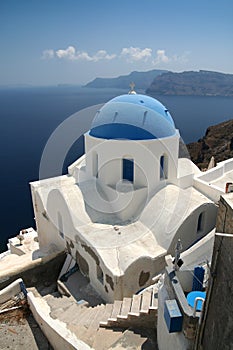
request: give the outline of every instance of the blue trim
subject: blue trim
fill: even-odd
[[[122,139],[137,140],[156,139],[157,137],[148,131],[136,126],[127,124],[117,123],[110,123],[112,124],[107,124],[98,126],[91,129],[90,134],[90,135],[98,138],[113,139]]]
[[[165,300],[164,305],[164,316],[165,322],[167,326],[168,330],[169,333],[180,332],[182,331],[183,317],[177,302],[176,299],[171,299],[173,300]]]
[[[27,291],[26,287],[23,281],[22,281],[18,284],[20,284],[21,293],[22,291],[25,297],[26,297],[28,292]]]
[[[202,291],[203,287],[203,283],[204,279],[205,269],[201,266],[196,266],[194,269],[193,279],[192,290],[193,291]]]
[[[77,262],[73,267],[60,277],[60,281],[62,282],[66,282],[70,276],[74,274],[75,272],[79,270],[79,268],[77,264]]]

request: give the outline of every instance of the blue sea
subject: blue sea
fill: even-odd
[[[39,166],[42,153],[48,139],[55,129],[65,120],[74,113],[87,107],[106,102],[112,98],[127,91],[116,89],[93,89],[74,86],[58,86],[56,87],[38,87],[0,88],[0,109],[1,131],[0,145],[1,149],[0,156],[1,171],[0,234],[0,252],[6,249],[7,239],[18,234],[19,230],[31,226],[35,227],[30,193],[29,182],[39,179]],[[196,141],[204,135],[207,127],[233,118],[233,98],[222,97],[174,96],[153,96],[158,99],[168,108],[185,143]],[[79,138],[71,147],[66,157],[63,168],[63,173],[67,173],[67,166],[83,154],[83,139]],[[92,117],[81,121],[85,130],[89,129]],[[55,174],[47,174],[52,176]]]

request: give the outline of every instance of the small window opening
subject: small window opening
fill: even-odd
[[[131,182],[135,181],[134,180],[134,160],[132,159],[128,159],[124,158],[123,161],[123,180],[127,180]]]
[[[100,266],[98,264],[97,267],[97,278],[101,283],[102,285],[103,283],[103,279],[104,275],[103,277],[103,272]]]
[[[98,154],[95,152],[93,152],[93,176],[97,178],[98,178]]]
[[[160,178],[161,180],[169,178],[168,177],[168,161],[167,156],[163,155],[160,158]]]
[[[204,225],[204,212],[203,212],[199,214],[197,225],[197,233],[199,233],[203,231]]]

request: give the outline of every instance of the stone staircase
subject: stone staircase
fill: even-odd
[[[130,298],[125,297],[122,301],[117,300],[112,304],[106,304],[105,307],[104,313],[100,322],[100,327],[105,327],[109,328],[116,327],[126,328],[131,327],[155,328],[156,323],[158,303],[157,296],[158,289],[156,285],[146,289],[141,293],[134,296]]]
[[[105,312],[106,305],[102,304],[91,307],[85,301],[77,302],[73,297],[61,296],[57,293],[53,293],[45,296],[43,298],[50,308],[50,315],[53,319],[57,319],[65,323],[67,328],[79,339],[89,345],[91,349],[100,350],[105,350],[110,349],[113,344],[118,341],[118,339],[122,337],[122,330],[114,331],[110,329],[99,328],[99,324]]]
[[[126,337],[125,332],[129,328],[131,329],[130,338],[134,339],[139,344],[147,341],[146,336],[135,334],[132,329],[151,329],[153,332],[156,326],[157,308],[157,287],[155,285],[145,290],[140,294],[135,295],[131,298],[125,298],[121,301],[117,300],[112,304],[101,304],[91,307],[88,303],[83,300],[78,301],[71,296],[61,296],[59,292],[56,292],[43,296],[43,299],[50,308],[50,317],[62,321],[71,332],[79,339],[89,345],[92,349],[99,350],[105,350],[114,348],[115,344],[120,344]],[[38,297],[42,297],[37,291],[32,288],[33,294]],[[140,345],[134,349],[141,349]]]

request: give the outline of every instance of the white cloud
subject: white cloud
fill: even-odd
[[[70,46],[66,49],[58,49],[54,54],[54,50],[46,50],[43,52],[47,52],[47,56],[43,57],[46,58],[52,58],[55,56],[60,59],[65,59],[73,61],[76,60],[80,60],[97,62],[101,60],[111,60],[115,58],[117,56],[114,54],[108,54],[106,50],[101,50],[97,51],[94,55],[90,55],[88,52],[82,51],[76,51],[75,47],[74,46]],[[49,57],[49,52],[53,52],[53,56],[52,54],[51,57]]]
[[[168,63],[171,59],[166,55],[165,50],[158,49],[156,53],[156,56],[152,63],[155,65],[162,63]]]
[[[81,60],[92,61],[92,57],[86,52],[82,51],[84,52],[77,52],[76,55],[75,59],[77,60]]]
[[[66,49],[60,49],[56,51],[56,56],[59,58],[66,58],[70,60],[74,60],[75,58],[76,51],[74,47],[72,46],[70,46]]]
[[[105,59],[106,60],[111,60],[115,58],[116,56],[116,54],[110,54],[112,55],[108,54],[105,50],[99,50],[92,58],[93,61],[97,61]]]
[[[168,57],[165,51],[165,50],[158,49],[156,52],[156,56],[153,60],[152,62],[154,65],[158,65],[162,63],[164,64],[168,64],[177,63],[183,64],[188,62],[188,57],[190,54],[189,50],[180,55],[175,54],[172,56]]]
[[[92,56],[90,56],[87,52],[81,51],[83,52],[77,52],[75,58],[75,59],[80,60],[85,60],[90,61],[97,62],[101,60],[111,60],[115,58],[117,56],[114,54],[109,54],[104,50],[99,50]]]
[[[137,47],[131,47],[127,48],[123,48],[120,55],[123,57],[126,57],[127,61],[131,62],[134,61],[141,61],[139,60],[147,61],[149,57],[150,58],[152,54],[152,50],[151,48],[147,48],[141,49]]]
[[[50,49],[44,50],[41,57],[43,59],[51,59],[55,58],[60,59],[64,59],[72,61],[79,61],[96,62],[105,60],[109,61],[114,59],[118,57],[121,58],[125,58],[129,62],[149,62],[154,65],[167,64],[178,63],[182,64],[188,62],[188,56],[191,52],[185,52],[180,55],[175,54],[169,57],[163,49],[158,49],[155,55],[152,56],[152,48],[144,48],[134,47],[122,48],[120,54],[110,54],[105,50],[99,50],[92,55],[85,51],[77,51],[74,46],[69,46],[65,49],[60,49],[56,50]]]
[[[50,49],[46,49],[48,50],[44,50],[42,53],[42,54],[41,58],[44,59],[52,59],[54,56],[54,50]]]

